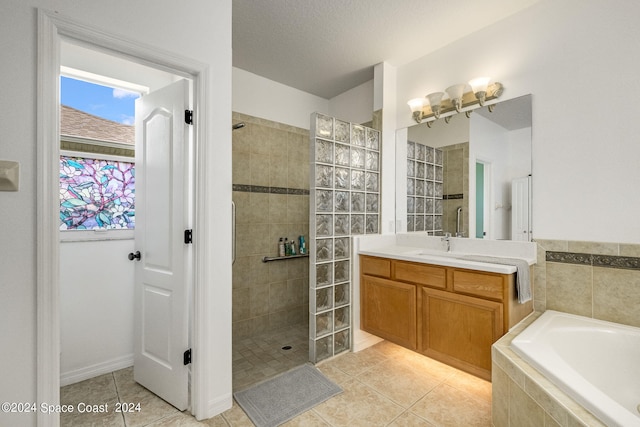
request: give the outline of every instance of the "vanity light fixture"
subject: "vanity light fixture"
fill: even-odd
[[[468,82],[476,98],[478,99],[480,106],[484,106],[488,84],[490,79],[489,77],[478,77]]]
[[[427,95],[426,97],[429,103],[432,113],[437,120],[440,116],[441,108],[441,101],[444,94],[443,92],[435,92]]]
[[[431,118],[435,120],[439,118],[443,114],[454,112],[459,113],[466,109],[466,114],[468,118],[472,108],[484,107],[487,102],[495,99],[501,96],[503,92],[503,84],[496,82],[489,84],[490,78],[486,77],[481,77],[472,80],[468,84],[458,84],[450,86],[446,90],[449,98],[442,100],[444,93],[440,92],[431,93],[424,98],[417,98],[411,99],[408,103],[412,113],[412,118],[418,123]],[[470,86],[472,91],[464,92]],[[488,105],[491,112],[493,105]],[[445,120],[449,123],[450,115]],[[430,128],[431,121],[426,122]]]
[[[423,110],[424,105],[425,107],[425,102],[424,98],[415,98],[408,101],[408,104],[411,110],[413,119],[418,123],[422,120]]]
[[[458,113],[462,112],[461,111],[462,105],[462,100],[466,86],[465,84],[457,84],[447,88],[446,91],[448,95],[451,102]]]

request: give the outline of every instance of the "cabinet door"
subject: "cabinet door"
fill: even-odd
[[[411,349],[416,349],[416,319],[417,315],[416,306],[416,286],[379,278],[363,275],[361,279],[361,325],[362,329],[373,334]]]
[[[426,355],[462,369],[489,380],[491,373],[491,346],[503,333],[503,304],[498,302],[486,300],[423,287],[421,291],[421,330],[420,351]]]

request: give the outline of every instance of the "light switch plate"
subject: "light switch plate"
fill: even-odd
[[[0,191],[18,191],[19,187],[19,163],[14,161],[0,160]]]

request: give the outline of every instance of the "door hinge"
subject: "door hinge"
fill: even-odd
[[[188,229],[184,231],[184,243],[187,244],[192,244],[193,242],[193,236],[192,229]]]
[[[190,364],[192,360],[191,357],[191,349],[189,349],[185,351],[183,355],[183,361],[184,365],[186,365]]]
[[[193,124],[193,110],[185,110],[185,123],[191,125]]]

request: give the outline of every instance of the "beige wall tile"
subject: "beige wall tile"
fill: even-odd
[[[509,426],[526,427],[539,427],[544,425],[544,420],[545,416],[542,408],[518,386],[510,387],[509,398]]]
[[[594,318],[640,327],[640,271],[609,268],[593,267]]]
[[[280,311],[284,309],[288,308],[289,304],[287,292],[287,283],[283,281],[284,282],[273,282],[269,284],[269,311],[272,313]]]
[[[233,300],[232,301],[233,306],[232,313],[232,317],[233,321],[245,320],[250,318],[250,288],[241,288],[239,289],[234,289],[232,295]]]
[[[560,240],[538,239],[534,239],[538,245],[538,246],[544,250],[551,251],[568,251],[568,242]]]
[[[590,266],[556,263],[549,262],[546,269],[547,273],[546,282],[546,308],[590,317],[592,316],[592,269]]]
[[[283,224],[287,223],[288,207],[287,203],[288,201],[288,196],[285,194],[269,194],[268,221],[271,224]]]
[[[251,270],[251,257],[245,256],[237,256],[236,261],[233,265],[232,270],[232,281],[234,289],[239,288],[245,288],[249,287],[252,283]]]
[[[515,386],[507,374],[494,363],[492,364],[492,388],[493,392],[492,397],[492,422],[495,427],[509,427],[509,409],[508,405],[509,399],[509,389]]]
[[[591,242],[581,241],[568,241],[568,252],[583,253],[593,254],[608,255],[618,255],[619,251],[619,245],[615,243]]]
[[[281,261],[277,261],[268,263],[269,267],[269,283],[279,282],[283,282],[287,280],[288,276],[288,264],[292,260],[283,260]]]
[[[264,253],[268,253],[272,250],[271,247],[277,243],[271,244],[268,224],[247,224],[242,227],[237,227],[236,234],[236,249],[238,254],[255,255],[259,255]]]
[[[526,377],[525,382],[525,391],[534,401],[542,407],[545,412],[551,415],[554,419],[559,421],[561,425],[566,425],[567,421],[567,411],[555,398],[548,389],[543,388],[535,382]]]
[[[243,215],[248,215],[249,223],[256,224],[260,223],[264,224],[269,222],[268,211],[269,213],[270,199],[270,193],[255,193],[251,192],[249,198],[250,196],[249,212]]]
[[[254,318],[268,314],[270,308],[269,299],[270,285],[266,284],[267,285],[257,285],[250,288],[250,316]]]
[[[640,244],[620,244],[620,255],[623,256],[636,257],[640,257]]]
[[[251,167],[250,163],[251,155],[249,152],[238,152],[232,154],[232,184],[242,184],[247,185],[251,184]]]
[[[278,187],[285,188],[288,186],[289,168],[290,167],[286,153],[286,152],[275,151],[269,157],[269,185],[272,187]]]
[[[232,136],[232,152],[234,156],[238,153],[241,152],[249,153],[251,150],[251,145],[253,125],[245,122],[245,127],[237,130],[233,131]],[[242,120],[238,120],[233,122],[236,123]]]
[[[236,206],[236,226],[248,223],[251,221],[251,212],[250,197],[251,193],[238,191],[232,191],[232,199]]]
[[[250,166],[250,184],[260,186],[270,186],[270,166],[268,158],[261,154],[252,152],[250,155],[249,168]]]

